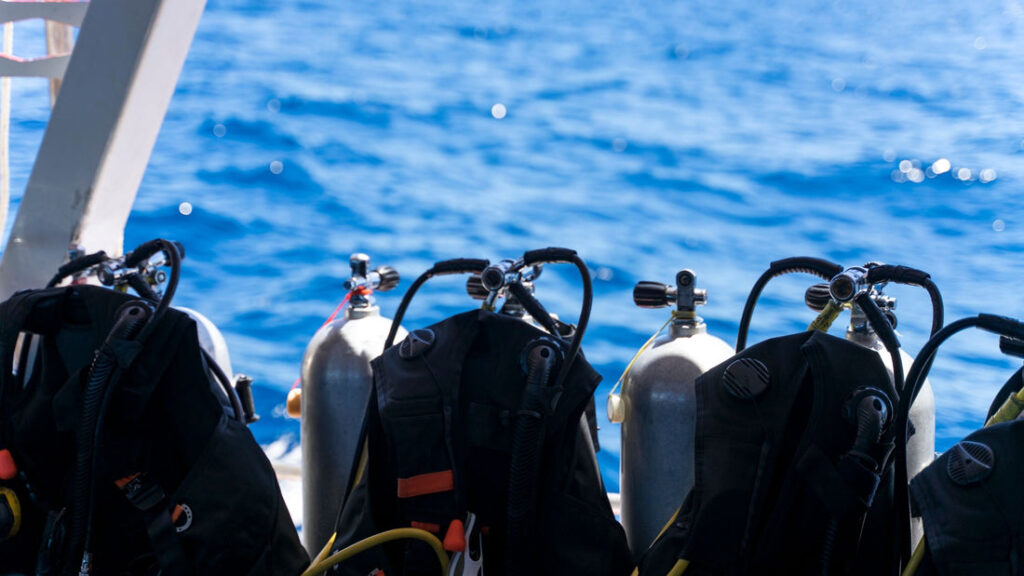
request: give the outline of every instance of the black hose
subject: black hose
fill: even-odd
[[[435,263],[432,267],[419,276],[405,293],[393,319],[387,338],[384,345],[384,350],[390,348],[394,343],[401,322],[412,299],[421,286],[434,276],[468,273],[480,273],[489,265],[489,261],[481,259],[454,259]]]
[[[932,323],[930,336],[934,336],[942,327],[944,323],[944,306],[941,294],[937,286],[931,279],[929,274],[920,270],[898,265],[879,265],[868,269],[867,280],[870,284],[876,284],[882,282],[889,282],[922,287],[928,292],[932,306]]]
[[[56,273],[47,284],[45,288],[51,288],[56,286],[63,280],[69,276],[83,271],[91,267],[104,262],[108,259],[107,255],[103,250],[76,258],[61,266]]]
[[[200,347],[204,358],[215,378],[224,390],[231,404],[237,420],[246,424],[246,412],[243,407],[240,397],[222,368],[210,354],[204,349]]]
[[[828,281],[843,270],[842,266],[826,260],[810,257],[794,257],[776,261],[771,263],[768,269],[757,279],[749,294],[741,318],[737,337],[736,352],[740,352],[745,348],[750,324],[755,305],[763,289],[771,279],[783,275],[793,273],[805,273],[814,275]]]
[[[899,349],[900,344],[894,330],[888,320],[878,307],[868,292],[863,292],[855,298],[855,302],[865,314],[869,323],[889,353],[891,358],[893,371],[893,390],[894,398],[899,399],[904,389],[904,372],[902,360]]]
[[[128,274],[127,279],[128,285],[141,297],[154,302],[158,302],[160,297],[157,294],[144,278],[137,274]]]
[[[508,287],[510,292],[519,302],[528,313],[550,333],[557,337],[560,336],[557,325],[554,320],[544,307],[528,289],[519,282],[511,282]]]
[[[561,386],[567,377],[579,352],[584,334],[588,325],[592,307],[593,297],[592,281],[587,266],[574,250],[564,248],[550,247],[543,249],[526,252],[523,258],[524,265],[529,266],[541,263],[571,263],[576,266],[580,274],[583,285],[583,299],[576,332],[554,385]]]
[[[559,353],[552,341],[534,340],[527,350],[527,372],[526,385],[520,410],[516,414],[513,435],[508,488],[506,566],[506,573],[510,576],[534,574],[532,549],[527,543],[531,530],[535,507],[537,479],[544,437],[545,421],[554,408],[551,396],[547,391],[552,371]]]
[[[98,444],[106,397],[117,366],[117,360],[109,348],[115,340],[132,340],[139,336],[150,317],[148,308],[139,302],[129,302],[119,310],[117,320],[94,359],[83,396],[81,414],[76,433],[76,458],[71,506],[71,528],[68,551],[76,558],[80,549],[84,554],[90,551],[95,502],[95,491],[92,485],[96,466],[95,449]],[[65,570],[77,568],[65,566]]]

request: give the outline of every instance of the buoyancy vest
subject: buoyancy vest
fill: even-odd
[[[914,508],[923,518],[927,554],[916,574],[920,576],[935,574],[946,576],[1007,576],[1024,574],[1024,458],[1021,453],[1024,442],[1024,419],[989,426],[974,432],[944,453],[911,481],[910,489]],[[1019,373],[1014,377],[1019,384]]]
[[[531,557],[532,574],[563,576],[567,574],[610,575],[627,574],[632,567],[625,537],[610,508],[581,417],[601,377],[580,356],[559,390],[551,390],[554,409],[545,415],[541,447],[538,453],[540,474],[529,541],[524,550],[507,550],[505,545],[512,434],[524,397],[523,349],[546,333],[524,322],[485,311],[471,311],[414,332],[373,362],[374,386],[366,424],[366,473],[358,477],[340,513],[335,550],[390,528],[421,527],[442,537],[451,536],[452,525],[472,511],[483,530],[484,570],[487,575],[503,575],[507,554],[523,554]],[[337,568],[340,573],[363,576],[377,569],[391,576],[437,575],[437,559],[426,545],[415,541],[390,544],[363,554]]]
[[[865,511],[873,505],[882,474],[849,455],[856,433],[856,423],[843,415],[856,391],[871,387],[894,399],[891,382],[876,352],[814,330],[769,340],[747,349],[704,374],[696,382],[695,485],[672,521],[640,560],[640,575],[665,576],[681,559],[689,562],[686,575],[783,574],[884,574],[892,572],[891,520],[868,522],[877,533],[857,548]],[[892,443],[882,441],[873,448],[875,458],[884,462]]]
[[[96,512],[92,538],[92,573],[98,576],[148,574],[298,574],[308,562],[285,506],[269,462],[243,423],[227,413],[217,396],[200,349],[195,324],[187,315],[169,308],[144,341],[107,340],[118,310],[135,298],[91,285],[20,292],[0,306],[0,448],[9,450],[18,468],[18,477],[5,482],[17,492],[25,518],[19,535],[0,544],[0,573],[77,574],[82,551],[67,550],[68,520],[76,513],[73,495],[83,388],[99,350],[115,359],[109,405],[96,449],[98,455],[92,483]],[[17,354],[31,344],[36,355]]]

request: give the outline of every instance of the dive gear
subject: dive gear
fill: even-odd
[[[89,285],[21,291],[0,306],[0,349],[8,352],[0,360],[0,443],[18,464],[16,477],[3,482],[19,495],[23,523],[19,534],[0,544],[0,573],[91,574],[186,574],[211,571],[268,575],[298,572],[307,560],[298,540],[265,455],[241,422],[242,411],[229,411],[217,397],[225,383],[212,376],[192,319],[169,307],[179,276],[179,253],[175,244],[160,240],[142,245],[124,259],[124,268],[143,272],[122,274],[120,278],[143,278],[162,258],[172,268],[161,296],[158,285],[139,290],[144,299]],[[37,352],[17,356],[24,369],[12,371],[18,340]]]
[[[303,540],[309,553],[315,553],[330,536],[343,495],[341,491],[349,477],[351,465],[357,455],[363,416],[372,385],[370,361],[380,353],[391,324],[391,319],[382,317],[373,297],[374,291],[389,291],[398,285],[400,277],[394,268],[385,265],[369,271],[369,256],[356,252],[350,256],[351,277],[345,281],[347,304],[339,317],[325,323],[311,338],[303,356],[300,393],[303,505]]]
[[[543,326],[550,316],[516,277],[521,270],[551,260],[574,262],[584,275],[584,303],[571,345],[563,342],[558,332],[547,333],[515,317],[482,310],[466,312],[412,333],[398,346],[390,346],[373,362],[374,390],[367,415],[364,450],[340,515],[332,551],[385,529],[413,525],[444,535],[445,548],[456,553],[473,549],[473,529],[462,524],[471,511],[481,526],[480,542],[486,574],[625,574],[631,566],[622,528],[615,522],[579,420],[600,378],[581,357],[572,362],[585,328],[592,298],[586,267],[574,252],[562,248],[530,252],[493,274],[489,285],[506,287]],[[400,576],[437,573],[431,549],[412,543],[367,551],[339,568],[343,574],[364,575],[376,569]],[[458,260],[436,264],[412,284],[396,314],[397,325],[415,292],[429,278],[440,273],[481,272],[489,265],[486,261]]]
[[[731,346],[708,333],[706,324],[696,313],[696,307],[707,302],[706,290],[696,288],[696,276],[691,270],[677,272],[675,286],[653,282],[639,282],[634,289],[634,302],[641,308],[675,307],[670,319],[670,332],[644,346],[623,374],[621,397],[613,390],[609,397],[609,419],[622,424],[620,461],[621,518],[632,551],[636,557],[653,541],[662,527],[693,485],[693,444],[696,419],[694,382],[699,375],[733,355]]]
[[[876,352],[815,330],[760,342],[697,378],[697,421],[695,451],[695,485],[672,522],[641,559],[638,574],[661,576],[668,573],[731,575],[755,573],[819,574],[826,570],[833,573],[882,574],[893,564],[884,534],[872,534],[886,543],[882,548],[862,547],[861,524],[875,501],[892,443],[892,426],[876,437],[882,413],[895,403],[896,393]]]
[[[906,462],[908,421],[911,408],[929,370],[937,350],[944,342],[957,333],[969,328],[974,327],[1010,338],[1024,339],[1024,324],[1012,318],[986,314],[980,314],[975,317],[964,318],[951,323],[940,330],[922,347],[907,376],[906,385],[896,411],[895,427],[896,431],[895,458],[896,462],[895,475],[895,491],[894,510],[898,513],[910,514],[910,504],[909,489],[907,485],[909,475]],[[911,548],[913,544],[909,525],[901,523],[899,527],[897,543],[901,566],[908,565],[912,558]],[[926,538],[935,538],[937,530],[932,525],[936,522],[928,518],[927,511],[924,517],[924,530]],[[985,429],[975,433],[984,436],[995,433]],[[932,468],[945,461],[945,456],[933,462]],[[934,478],[935,473],[931,473],[925,478]],[[925,470],[919,477],[929,472]]]

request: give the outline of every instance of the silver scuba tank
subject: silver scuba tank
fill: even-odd
[[[381,355],[392,321],[382,316],[371,295],[373,291],[387,291],[398,285],[399,273],[387,266],[368,271],[369,256],[355,253],[350,259],[352,276],[345,284],[350,298],[342,316],[320,328],[312,338],[303,357],[301,373],[301,431],[303,502],[303,537],[305,546],[311,554],[316,554],[332,535],[336,518],[349,479],[350,469],[358,450],[357,444],[372,382],[371,360]],[[398,339],[405,338],[406,330],[399,328]]]
[[[199,344],[224,372],[231,381],[235,380],[227,344],[222,333],[211,320],[201,313],[191,308],[175,306],[177,310],[185,313],[196,322]]]
[[[912,479],[935,459],[935,408],[933,391],[930,382],[926,378],[912,406],[909,416],[913,434],[908,440],[907,451],[908,478]],[[857,304],[851,304],[851,314],[845,337],[849,341],[877,351],[892,381],[893,377],[892,358],[882,342],[871,326],[863,310]],[[895,330],[897,323],[897,318],[894,312],[897,300],[876,289],[872,289],[871,296]],[[824,308],[823,293],[827,298],[828,284],[820,284],[809,289],[805,295],[805,301],[810,308],[819,311]],[[914,517],[911,522],[913,542],[918,541],[923,534],[922,520]],[[915,359],[900,347],[899,351],[906,378]],[[817,294],[811,294],[817,288]]]
[[[695,287],[695,274],[689,270],[681,270],[676,277],[676,287],[653,282],[639,282],[634,290],[634,301],[639,307],[654,308],[676,305],[669,332],[655,339],[635,360],[624,376],[620,398],[609,397],[609,419],[622,424],[620,462],[621,516],[630,548],[635,555],[646,549],[682,502],[694,483],[693,461],[696,411],[695,380],[704,372],[732,356],[735,352],[730,345],[707,332],[706,324],[696,314],[696,306],[706,303],[706,291]]]

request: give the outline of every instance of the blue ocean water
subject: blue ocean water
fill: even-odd
[[[771,260],[796,255],[820,256],[852,266],[875,260],[929,270],[945,295],[948,320],[983,311],[1024,317],[1019,279],[1024,271],[1024,73],[1018,58],[1024,48],[1024,5],[1018,0],[912,2],[901,0],[757,2],[526,1],[481,3],[210,0],[163,126],[126,233],[126,247],[158,235],[181,240],[189,250],[177,303],[203,311],[224,330],[236,370],[255,376],[261,421],[252,427],[260,442],[298,441],[298,423],[283,416],[283,403],[309,338],[342,297],[349,253],[361,251],[400,270],[408,282],[436,260],[458,257],[506,258],[547,245],[575,247],[592,269],[596,298],[584,349],[605,379],[598,393],[603,451],[600,456],[609,490],[617,490],[618,428],[603,417],[604,396],[634,352],[669,314],[635,308],[630,293],[637,280],[671,281],[679,268],[692,268],[710,295],[702,314],[713,333],[733,343],[746,292]],[[1019,363],[999,356],[995,336],[969,332],[946,345],[933,368],[940,450],[980,424],[992,394]],[[13,120],[13,191],[22,191],[47,118],[45,83],[18,79]],[[801,302],[811,277],[794,276],[770,284],[754,318],[751,341],[804,329],[813,315]],[[420,327],[476,305],[463,293],[463,279],[440,279],[423,290],[406,317],[406,327]],[[538,297],[563,318],[576,318],[581,287],[572,267],[549,267],[537,284]],[[926,340],[930,313],[924,291],[893,287],[905,348],[914,354]],[[398,292],[378,295],[383,312],[390,316],[400,299]],[[39,34],[23,24],[25,43],[38,42]]]

